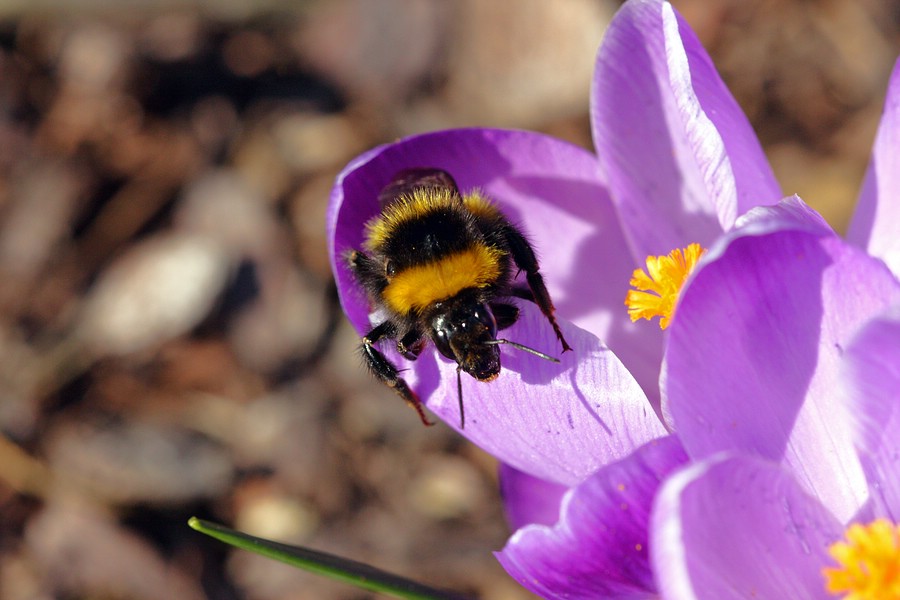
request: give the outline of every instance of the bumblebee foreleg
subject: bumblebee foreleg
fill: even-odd
[[[555,309],[543,279],[539,271],[539,265],[532,247],[522,234],[512,224],[506,224],[503,228],[503,234],[511,253],[513,260],[517,267],[526,273],[527,284],[533,295],[533,299],[552,326],[556,335],[563,347],[563,352],[573,350],[566,341],[559,327],[554,315]]]
[[[371,293],[380,293],[388,283],[384,275],[384,268],[375,260],[363,252],[358,250],[352,250],[346,253],[346,259],[347,263],[357,280],[365,289]]]
[[[397,349],[403,356],[409,360],[415,360],[422,352],[428,340],[422,336],[421,332],[417,329],[412,329],[399,340],[397,344]]]
[[[383,338],[395,338],[397,334],[396,328],[391,322],[385,322],[372,329],[362,340],[361,349],[365,363],[369,371],[378,379],[390,387],[416,411],[424,425],[429,426],[435,424],[426,418],[421,402],[405,381],[400,377],[396,366],[381,353],[374,345],[378,341]]]

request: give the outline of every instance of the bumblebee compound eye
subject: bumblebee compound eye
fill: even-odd
[[[491,339],[495,339],[497,332],[497,323],[492,311],[486,304],[479,304],[472,313],[471,318],[474,330],[481,330],[482,333],[486,333]]]
[[[456,357],[453,352],[451,345],[451,339],[455,334],[455,328],[449,315],[442,313],[436,316],[432,322],[432,329],[433,333],[432,338],[435,346],[442,355],[449,359],[456,360]]]
[[[386,278],[393,278],[396,274],[396,266],[392,260],[389,259],[384,262],[384,270]]]

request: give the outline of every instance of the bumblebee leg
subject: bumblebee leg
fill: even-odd
[[[554,316],[554,307],[548,291],[540,273],[537,259],[531,246],[520,231],[508,223],[504,228],[503,233],[508,245],[515,264],[526,273],[526,280],[533,295],[533,299],[552,326],[556,335],[563,347],[563,352],[571,350],[562,333]]]
[[[347,262],[353,271],[358,274],[365,271],[368,264],[372,264],[373,262],[369,256],[358,250],[351,250],[345,254]]]
[[[423,410],[421,402],[404,380],[400,377],[397,368],[373,345],[382,338],[393,338],[396,334],[396,329],[392,323],[385,322],[371,330],[362,340],[361,348],[365,363],[369,371],[378,379],[390,387],[417,412],[423,424],[429,426],[434,424],[427,419]]]
[[[357,280],[361,285],[372,292],[380,293],[387,286],[387,281],[384,275],[384,267],[379,263],[361,251],[357,250],[352,250],[346,253],[346,261]]]
[[[502,330],[512,326],[518,320],[519,312],[519,308],[513,304],[501,302],[491,302],[490,307],[496,321],[498,330]]]
[[[537,301],[533,292],[529,287],[525,286],[515,286],[510,289],[510,295],[519,298],[530,301],[531,302],[537,304]]]
[[[427,343],[427,339],[423,337],[420,331],[414,329],[409,332],[400,339],[397,344],[397,349],[403,356],[409,360],[415,360],[421,353]]]

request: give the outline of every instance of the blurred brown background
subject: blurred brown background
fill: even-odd
[[[463,124],[534,128],[590,147],[587,96],[595,50],[617,3],[598,0],[355,0],[288,2],[107,2],[0,2],[0,476],[0,596],[9,600],[195,598],[272,600],[370,597],[345,586],[225,547],[186,528],[192,514],[261,535],[345,555],[410,577],[492,600],[527,598],[492,559],[508,535],[497,492],[494,461],[442,426],[424,429],[413,412],[364,373],[354,352],[357,340],[332,299],[324,235],[324,211],[333,177],[359,151],[409,133]],[[891,66],[900,49],[900,3],[886,0],[753,1],[686,0],[675,3],[696,30],[763,140],[785,193],[798,193],[842,230],[846,225],[865,168]]]

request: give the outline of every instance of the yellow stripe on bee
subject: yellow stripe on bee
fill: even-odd
[[[504,255],[503,251],[489,246],[480,245],[449,255],[429,263],[412,267],[397,273],[383,291],[383,298],[394,311],[403,314],[422,309],[435,302],[450,298],[467,288],[483,288],[497,281],[501,273],[501,260]]]
[[[480,190],[474,189],[463,197],[463,203],[469,211],[477,216],[492,218],[499,214],[497,209],[489,198],[483,194]]]

